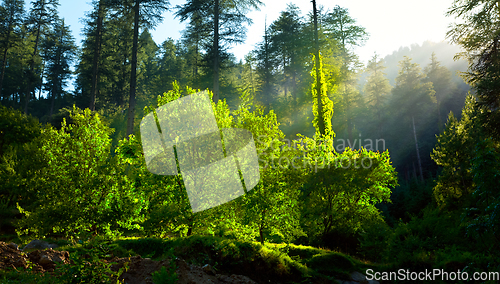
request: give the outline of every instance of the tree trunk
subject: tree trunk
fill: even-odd
[[[98,62],[100,57],[101,47],[102,28],[104,13],[104,0],[99,1],[97,24],[96,31],[96,37],[95,42],[93,59],[92,74],[91,93],[90,110],[95,112],[95,105],[97,89],[99,66]]]
[[[42,60],[42,67],[40,77],[40,79],[43,85],[44,72],[45,70],[45,64]],[[40,100],[42,93],[42,89],[41,87],[38,93],[38,97],[37,99]],[[36,94],[35,97],[36,98]]]
[[[415,141],[417,157],[420,174],[421,180],[423,183],[424,181],[422,168],[421,161],[419,152],[419,148],[416,133],[415,125],[414,121],[414,117],[412,115],[412,119],[413,131]]]
[[[133,134],[134,126],[135,107],[136,101],[135,103],[136,89],[136,74],[137,60],[138,44],[139,22],[139,4],[140,0],[136,0],[134,7],[134,21],[133,44],[132,55],[131,68],[130,87],[129,106],[128,113],[127,132],[127,136]]]
[[[10,43],[9,44],[10,36],[10,32],[11,34],[10,28],[7,34],[5,50],[4,51],[2,65],[2,69],[0,79],[0,100],[2,97],[2,92],[4,77],[6,66],[7,55]]]
[[[194,224],[194,217],[191,217],[189,220],[189,222],[187,234],[188,237],[192,235]]]
[[[214,40],[213,44],[214,60],[214,69],[213,94],[213,100],[216,104],[217,103],[219,99],[219,0],[215,0],[214,11]]]
[[[344,91],[345,109],[345,114],[347,130],[348,142],[349,140],[352,144],[354,141],[352,135],[352,124],[350,116],[350,108],[349,95],[347,89],[346,82],[344,85]]]
[[[39,42],[41,30],[41,26],[38,26],[37,32],[35,40],[35,44],[34,49],[30,63],[30,70],[29,74],[27,87],[26,92],[26,97],[24,109],[24,113],[27,114],[28,112],[28,108],[29,102],[31,98],[31,94],[32,90],[31,89],[31,85],[35,82],[31,82],[34,77],[34,69],[35,59]]]
[[[254,99],[255,97],[255,90],[253,76],[253,72],[252,63],[250,63],[250,77],[251,83],[252,95]]]
[[[264,245],[264,241],[263,230],[262,226],[259,226],[259,230],[260,242],[263,246]]]
[[[270,104],[271,100],[270,95],[271,97],[270,90],[270,77],[268,51],[269,44],[268,40],[267,27],[267,17],[265,20],[265,85],[264,92],[266,92],[263,97],[265,106],[268,108],[267,111],[269,111],[269,109]]]
[[[56,88],[56,84],[54,81],[52,89],[52,93],[51,104],[49,114],[49,122],[52,118],[55,102],[56,92],[57,92]]]
[[[318,129],[321,135],[325,135],[325,127],[322,107],[322,102],[321,83],[320,60],[320,53],[319,46],[318,31],[317,16],[316,1],[312,0],[313,6],[314,33],[315,47],[315,56],[316,88],[317,96],[318,118]]]
[[[284,81],[283,79],[284,83],[283,85],[284,89],[284,97],[287,101],[287,78],[285,70],[286,70],[286,58],[287,57],[283,56],[283,71]]]
[[[62,90],[61,82],[62,78],[61,79],[61,74],[56,74],[56,77],[54,82],[53,83],[52,99],[51,104],[49,118],[51,121],[53,113],[56,97],[58,94],[60,90]],[[57,66],[61,66],[61,51],[57,49],[56,54],[56,62]],[[62,44],[62,33],[58,34],[59,38],[59,40]]]

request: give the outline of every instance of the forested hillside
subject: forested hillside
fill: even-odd
[[[70,28],[58,14],[59,0],[33,0],[28,10],[23,0],[2,0],[0,12],[0,241],[13,241],[24,244],[34,239],[50,238],[66,246],[77,262],[93,257],[92,264],[103,269],[112,257],[134,253],[174,260],[177,254],[197,265],[219,265],[220,272],[241,274],[258,282],[294,283],[296,277],[305,283],[333,283],[336,279],[353,280],[351,274],[362,269],[383,273],[405,269],[417,272],[435,268],[472,277],[475,272],[499,273],[500,196],[497,190],[500,176],[500,75],[500,7],[497,1],[456,0],[446,13],[458,23],[450,25],[446,42],[426,42],[400,48],[387,56],[376,54],[364,65],[354,51],[371,37],[343,6],[322,7],[313,0],[307,12],[290,3],[275,21],[266,22],[260,43],[240,61],[228,49],[244,41],[251,21],[247,14],[264,7],[259,0],[226,1],[190,0],[172,7],[167,0],[93,0],[91,10],[81,15],[84,24],[82,44],[76,42]],[[223,158],[235,152],[224,129],[244,129],[252,134],[258,165],[258,182],[251,187],[240,160],[235,180],[243,185],[241,193],[199,213],[194,204],[189,176],[181,166],[181,133],[211,119],[187,119],[177,122],[184,130],[165,130],[165,108],[186,101],[202,91],[218,137],[222,137],[221,154]],[[157,26],[167,8],[173,11],[177,20],[188,24],[179,41],[168,38],[158,45],[149,31]],[[145,121],[151,121],[162,153],[155,162],[158,167],[166,166],[167,148],[171,146],[175,175],[153,170],[147,152],[150,136]],[[63,272],[57,277],[69,283],[103,280],[116,281],[119,275],[109,271],[93,275],[82,263],[77,272]],[[170,111],[173,117],[198,117],[204,110],[179,107]],[[1,264],[0,269],[2,280],[24,282]],[[231,261],[245,263],[258,260],[256,268],[237,269]],[[219,170],[216,181],[222,183],[231,178]],[[171,269],[163,272],[167,283],[175,278]],[[476,283],[495,283],[492,278],[472,281]],[[207,144],[199,146],[213,150],[219,142]],[[208,173],[208,159],[198,157]],[[204,188],[209,181],[204,180],[193,188]],[[221,198],[210,191],[205,198]],[[166,131],[175,138],[168,144]],[[26,263],[27,273],[35,270]]]

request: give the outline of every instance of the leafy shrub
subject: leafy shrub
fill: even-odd
[[[143,238],[139,239],[127,239],[116,241],[119,246],[127,250],[130,250],[139,255],[143,257],[157,258],[163,255],[169,251],[168,243],[162,239],[154,238]]]
[[[385,253],[385,260],[392,263],[398,267],[428,268],[435,264],[436,258],[436,252],[452,245],[466,245],[466,240],[463,238],[464,232],[460,225],[460,217],[454,214],[430,207],[425,209],[421,218],[413,217],[411,221],[407,223],[401,223],[397,225],[388,240],[387,249]]]
[[[391,229],[383,220],[379,219],[365,225],[360,232],[358,253],[366,259],[378,262],[383,259],[383,254],[386,250],[388,245],[388,240],[392,233]]]
[[[391,163],[388,150],[382,153],[367,150],[363,148],[359,150],[346,148],[341,154],[332,150],[333,141],[327,139],[323,140],[315,140],[304,137],[299,150],[306,153],[303,158],[306,165],[311,165],[315,167],[303,169],[306,175],[306,181],[302,186],[302,209],[303,216],[301,224],[313,244],[325,246],[334,249],[341,249],[347,252],[356,252],[357,236],[364,227],[380,217],[380,212],[375,205],[385,202],[390,202],[391,191],[397,184],[397,178],[395,170]]]
[[[40,134],[41,130],[41,126],[36,118],[25,114],[20,111],[0,105],[0,203],[0,229],[4,232],[14,233],[14,228],[12,222],[18,213],[16,206],[16,202],[20,202],[23,206],[30,203],[33,196],[33,190],[26,188],[27,176],[23,175],[23,171],[37,165],[24,162],[25,155],[23,149],[24,145],[37,138]]]
[[[315,270],[315,271],[325,275],[343,279],[349,279],[350,272],[354,271],[355,267],[353,263],[350,259],[343,255],[335,252],[330,253],[314,255],[310,260],[307,261],[307,266]]]
[[[44,128],[40,136],[27,146],[26,162],[31,162],[34,166],[26,170],[27,182],[27,187],[34,191],[35,196],[30,204],[17,207],[25,216],[19,223],[18,234],[22,235],[31,233],[35,237],[43,237],[50,234],[56,234],[68,237],[86,238],[93,234],[104,234],[113,236],[125,228],[137,228],[141,210],[145,205],[142,194],[134,189],[133,183],[125,173],[125,165],[116,156],[112,156],[111,151],[109,134],[113,131],[102,123],[99,116],[87,109],[84,111],[74,108],[71,114],[72,124],[66,125],[64,120],[60,130],[48,126]]]
[[[86,250],[88,251],[77,253],[73,253],[70,257],[72,264],[62,264],[57,267],[55,271],[54,277],[57,277],[57,282],[66,284],[89,283],[89,284],[98,283],[108,283],[110,284],[119,283],[118,278],[126,268],[126,266],[122,267],[119,271],[113,272],[111,268],[112,263],[109,263],[101,259],[99,255],[92,250]]]
[[[171,260],[170,265],[170,266],[168,270],[163,266],[160,270],[153,273],[152,275],[153,283],[156,284],[173,284],[177,283],[178,279],[177,275],[175,271],[176,267]]]

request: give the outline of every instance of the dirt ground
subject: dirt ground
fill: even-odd
[[[29,253],[25,253],[18,249],[17,245],[12,243],[8,244],[4,242],[0,242],[0,270],[9,269],[26,268],[29,260],[34,266],[34,270],[41,272],[50,271],[48,272],[54,271],[57,262],[61,262],[67,264],[69,263],[69,253],[66,251],[57,251],[50,248],[45,250],[35,250]]]
[[[206,265],[202,267],[190,264],[181,259],[175,259],[177,270],[178,284],[252,284],[256,283],[246,276],[238,275],[224,275],[215,273],[213,269],[210,266]],[[170,264],[171,260],[154,261],[148,258],[141,258],[139,255],[134,257],[126,258],[116,258],[109,261],[118,263],[110,267],[114,271],[118,271],[127,262],[128,270],[121,275],[120,280],[124,280],[124,283],[134,284],[145,283],[149,284],[152,283],[152,273],[159,270],[164,266],[168,269]]]

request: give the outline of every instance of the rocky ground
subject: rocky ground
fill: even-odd
[[[32,263],[34,271],[42,272],[49,271],[54,271],[57,262],[61,262],[67,264],[69,263],[69,253],[66,251],[59,251],[49,248],[42,250],[38,250],[36,249],[30,252],[26,252],[19,250],[16,244],[12,243],[8,244],[0,241],[0,270],[9,269],[28,268],[28,261]]]

